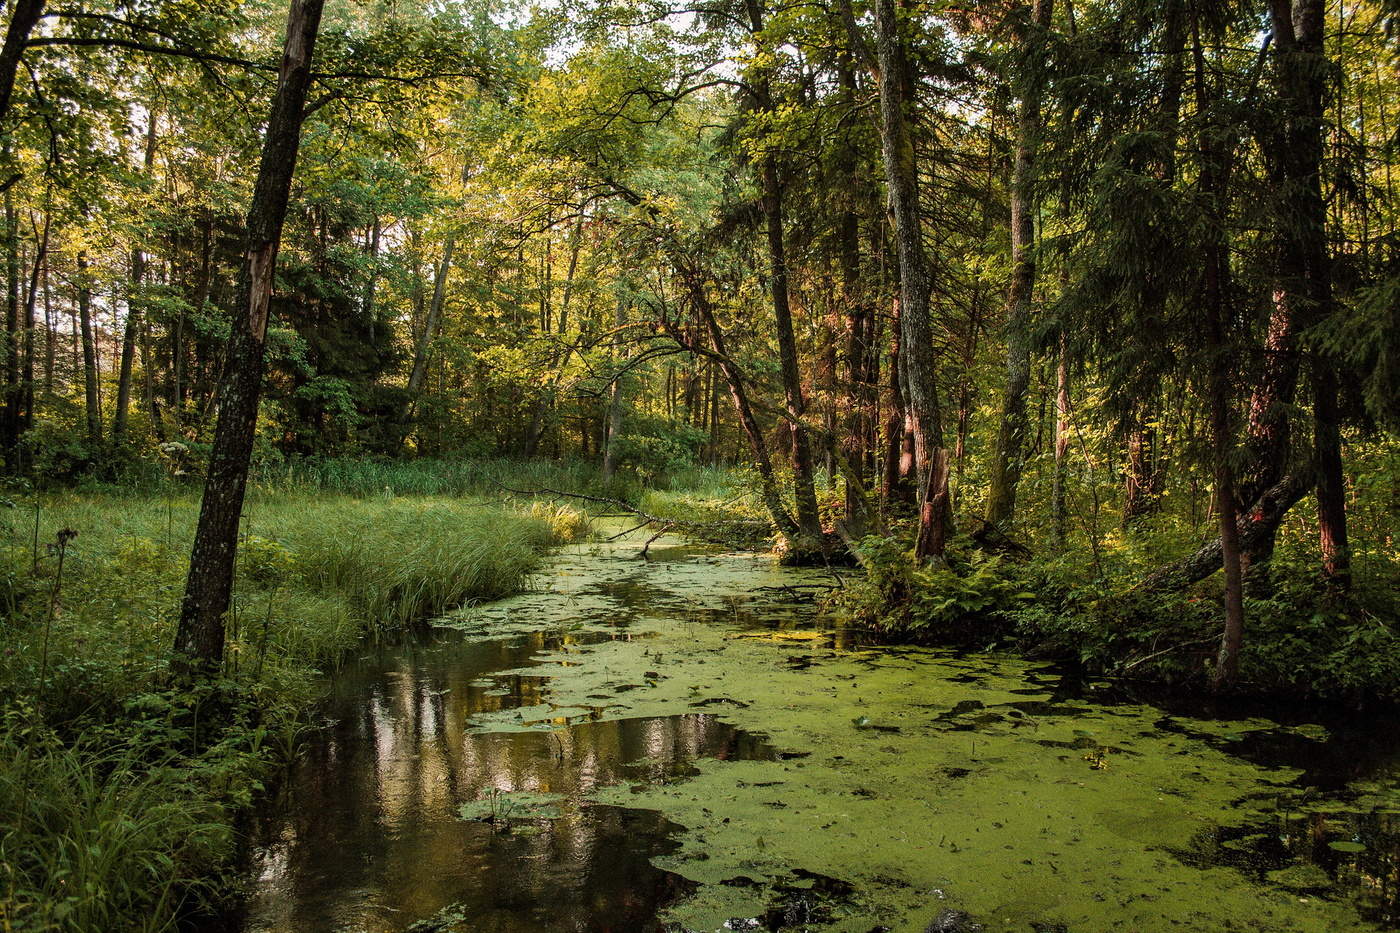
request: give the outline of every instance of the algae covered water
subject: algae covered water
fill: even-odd
[[[246,931],[338,930],[353,931],[941,930],[946,931],[1349,931],[1399,928],[1400,737],[1384,723],[1153,705],[1018,658],[870,645],[825,619],[813,594],[841,582],[839,572],[785,570],[763,557],[658,541],[642,561],[642,534],[564,552],[526,595],[453,615],[428,642],[372,652],[337,676],[327,723],[259,822],[249,898],[237,923]]]

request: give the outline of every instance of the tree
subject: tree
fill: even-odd
[[[1029,16],[1029,23],[1017,25],[1017,43],[1021,50],[1014,72],[1020,84],[1011,193],[1011,279],[1007,295],[1006,342],[1006,380],[994,450],[986,519],[989,525],[1005,530],[1015,514],[1016,490],[1021,477],[1026,425],[1026,394],[1030,379],[1030,318],[1036,283],[1037,263],[1035,254],[1036,158],[1039,146],[1042,75],[1044,71],[1043,52],[1053,13],[1053,0],[1036,0],[1028,6],[1021,3],[1012,16]]]
[[[900,347],[904,394],[913,425],[921,507],[916,553],[922,559],[942,560],[945,543],[946,489],[934,485],[947,479],[946,463],[942,471],[935,467],[943,442],[929,302],[931,284],[919,207],[918,164],[910,130],[909,65],[904,30],[893,0],[875,0],[876,56],[867,58],[879,86],[879,126],[884,166],[897,247],[900,289]],[[861,41],[853,28],[853,40]]]
[[[287,212],[311,78],[311,62],[325,0],[291,0],[278,85],[264,141],[260,168],[247,218],[246,248],[219,395],[219,414],[175,643],[174,670],[188,675],[216,672],[223,659],[224,623],[232,590],[238,534],[262,386],[265,346],[278,249]]]

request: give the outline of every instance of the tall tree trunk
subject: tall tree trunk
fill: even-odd
[[[1276,153],[1283,205],[1279,224],[1282,260],[1279,277],[1288,310],[1303,317],[1296,329],[1301,332],[1325,319],[1334,309],[1329,252],[1326,237],[1326,210],[1321,181],[1324,151],[1325,97],[1328,68],[1324,45],[1326,3],[1321,0],[1269,0],[1285,129]],[[1312,358],[1314,465],[1317,474],[1316,497],[1324,575],[1334,584],[1344,589],[1350,581],[1350,554],[1348,542],[1336,364],[1329,354],[1319,353]]]
[[[435,271],[433,292],[422,330],[415,344],[413,361],[407,386],[404,404],[400,414],[399,445],[403,444],[410,426],[414,408],[426,377],[431,355],[431,346],[437,332],[445,301],[446,288],[453,262],[456,235],[455,230],[447,234],[443,247],[442,258]],[[469,176],[469,165],[464,162],[461,174],[461,182],[465,184]]]
[[[936,364],[930,316],[931,281],[922,237],[916,157],[911,131],[909,72],[906,49],[893,0],[875,0],[875,14],[877,38],[876,69],[879,87],[882,152],[899,260],[901,310],[900,317],[902,362],[908,410],[912,418],[921,497],[927,497],[935,452],[943,446],[941,418],[936,379]],[[943,536],[921,526],[918,538],[921,548],[940,542]],[[921,508],[921,523],[946,521],[946,513],[935,514]],[[942,560],[942,554],[919,551],[918,558]]]
[[[813,541],[820,540],[822,532],[815,491],[813,462],[809,434],[804,424],[806,404],[803,392],[790,304],[786,252],[784,242],[782,192],[777,167],[772,156],[767,156],[762,169],[763,200],[770,264],[770,293],[775,316],[785,403],[785,412],[793,456],[796,517],[800,533]]]
[[[813,541],[820,541],[822,531],[815,490],[813,460],[809,435],[804,422],[806,403],[803,392],[790,301],[784,225],[783,190],[777,156],[768,151],[760,157],[759,172],[770,270],[769,288],[775,319],[785,404],[785,415],[793,459],[795,516],[801,535]],[[768,74],[765,70],[751,85],[756,109],[770,114],[775,107]],[[747,0],[746,6],[753,35],[758,36],[764,28],[761,0]]]
[[[25,321],[22,372],[22,415],[20,426],[21,430],[27,430],[33,426],[35,414],[35,385],[34,368],[36,351],[37,303],[43,274],[47,266],[50,236],[51,214],[45,213],[42,228],[36,230],[36,252],[25,297]]]
[[[0,439],[7,462],[12,470],[16,468],[15,457],[18,440],[22,389],[20,359],[21,341],[20,306],[21,302],[19,216],[14,204],[13,192],[8,190],[4,194],[5,207],[6,261],[5,356],[5,394],[3,412],[0,412]]]
[[[1219,520],[1221,557],[1225,578],[1225,619],[1220,649],[1212,683],[1216,690],[1231,686],[1237,678],[1244,629],[1243,574],[1237,500],[1230,454],[1233,442],[1230,413],[1230,392],[1233,358],[1228,330],[1230,316],[1227,306],[1229,290],[1228,244],[1225,238],[1227,185],[1231,152],[1221,145],[1220,127],[1214,121],[1215,109],[1206,89],[1206,66],[1198,18],[1193,14],[1196,104],[1204,123],[1199,132],[1200,176],[1198,184],[1203,198],[1207,223],[1201,303],[1205,317],[1207,384],[1215,500]]]
[[[608,405],[604,452],[602,469],[604,479],[609,479],[615,475],[618,463],[618,440],[622,432],[624,409],[624,375],[619,372],[613,380]],[[626,323],[627,305],[620,297],[616,306],[615,330],[613,341],[613,353],[615,361],[620,364],[624,361],[622,331]]]
[[[444,243],[442,257],[435,270],[433,293],[427,309],[422,331],[415,342],[413,361],[407,386],[404,405],[400,413],[400,443],[407,434],[411,421],[414,408],[426,377],[431,356],[431,346],[436,333],[444,304],[446,287],[452,264],[455,247],[455,235],[449,234]]]
[[[1065,484],[1067,476],[1067,457],[1069,442],[1070,389],[1069,368],[1069,347],[1067,335],[1062,332],[1060,336],[1057,369],[1056,415],[1054,445],[1054,469],[1051,508],[1054,540],[1057,547],[1063,548],[1066,542],[1068,517]]]
[[[851,188],[844,195],[839,225],[841,298],[845,308],[845,408],[843,452],[850,469],[856,473],[859,483],[847,481],[845,492],[845,529],[853,537],[861,537],[869,531],[872,516],[866,514],[868,498],[860,487],[869,481],[867,468],[873,452],[871,424],[878,407],[878,389],[874,384],[871,371],[874,314],[861,278],[860,221],[856,206],[865,187],[855,143],[851,142],[842,149],[841,170]],[[837,71],[842,101],[851,108],[856,107],[856,79],[849,56],[843,53],[838,59]],[[833,385],[833,400],[838,396]]]
[[[146,274],[146,256],[138,245],[131,250],[130,265],[131,282],[127,297],[127,314],[120,354],[117,395],[112,434],[114,443],[119,444],[124,437],[127,428],[133,381],[133,369],[138,340],[143,328],[141,292]],[[150,177],[154,164],[157,140],[157,112],[153,106],[149,111],[143,163],[146,177]]]
[[[85,409],[88,441],[95,446],[101,441],[102,426],[98,385],[98,366],[96,352],[96,344],[91,311],[91,283],[88,276],[88,262],[85,253],[79,253],[76,260],[78,281],[77,302],[82,345]]]
[[[1036,160],[1041,129],[1040,108],[1043,39],[1051,23],[1053,0],[1034,0],[1030,10],[1031,24],[1018,37],[1023,52],[1018,56],[1021,86],[1011,190],[1011,252],[1012,270],[1007,300],[1006,346],[1006,381],[992,461],[986,521],[1004,531],[1014,517],[1017,492],[1025,456],[1026,396],[1030,379],[1030,321],[1037,271],[1034,238]]]
[[[324,0],[291,0],[279,83],[265,137],[259,171],[247,220],[247,245],[240,280],[238,302],[232,318],[224,376],[220,383],[218,419],[177,632],[172,666],[178,675],[213,674],[221,668],[224,640],[224,620],[230,604],[239,527],[261,393],[266,335],[277,256],[298,153],[313,52]]]
[[[10,21],[3,45],[0,49],[0,121],[4,120],[8,114],[17,73],[26,44],[44,9],[44,0],[15,0],[10,13]]]

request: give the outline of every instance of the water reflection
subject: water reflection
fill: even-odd
[[[649,859],[672,849],[665,821],[652,812],[581,804],[580,797],[596,786],[625,780],[664,781],[689,773],[696,758],[769,758],[773,750],[704,712],[663,718],[581,723],[551,732],[477,734],[468,729],[473,713],[541,703],[541,676],[485,676],[526,665],[533,654],[565,647],[575,636],[537,634],[508,641],[442,644],[388,650],[349,668],[336,679],[335,721],[310,747],[289,781],[284,801],[259,827],[255,885],[241,927],[249,931],[328,929],[397,931],[452,904],[460,907],[473,930],[651,930],[658,909],[687,892],[683,881],[651,866]],[[499,791],[563,794],[560,816],[501,832],[502,827],[459,819],[458,807]]]

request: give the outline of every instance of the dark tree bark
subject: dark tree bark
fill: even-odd
[[[760,494],[778,533],[792,543],[802,536],[799,527],[783,503],[765,438],[748,398],[742,373],[727,352],[723,332],[718,323],[700,277],[693,269],[684,273],[688,296],[710,339],[713,355],[729,388],[734,408],[749,444],[760,479]]]
[[[6,191],[4,195],[5,203],[6,274],[5,343],[4,349],[5,387],[4,407],[0,415],[0,439],[7,462],[12,470],[16,468],[15,457],[18,441],[22,400],[21,361],[20,289],[19,222],[12,191]]]
[[[882,153],[899,260],[900,288],[901,365],[904,369],[905,402],[912,417],[921,493],[925,495],[931,490],[927,478],[932,469],[935,452],[943,447],[941,416],[936,379],[936,362],[930,316],[931,281],[922,236],[916,155],[911,132],[909,70],[906,47],[894,0],[877,0],[874,6],[877,38],[875,69],[879,86]],[[922,548],[941,542],[943,535],[921,527],[918,538]],[[943,512],[933,513],[921,508],[921,521],[946,522],[946,499]],[[942,553],[919,551],[920,559],[942,559]]]
[[[141,291],[146,273],[146,255],[138,246],[132,249],[130,257],[130,270],[131,280],[127,298],[127,314],[120,354],[117,395],[112,434],[114,443],[120,443],[126,432],[133,385],[133,368],[138,340],[143,329]],[[148,178],[154,165],[157,139],[157,111],[152,107],[148,118],[143,165]]]
[[[247,245],[227,350],[224,376],[220,383],[218,420],[175,642],[173,669],[182,676],[215,674],[220,668],[235,565],[238,532],[261,394],[266,334],[278,251],[289,200],[311,75],[310,67],[324,0],[291,0],[280,78],[262,150],[261,162],[247,221]]]
[[[783,188],[777,154],[766,151],[760,158],[759,171],[769,264],[769,291],[774,314],[785,403],[785,414],[793,462],[793,490],[797,525],[800,533],[813,541],[821,540],[822,531],[815,490],[813,459],[809,433],[804,422],[806,410],[791,309],[784,226]],[[773,112],[774,106],[769,78],[766,71],[750,84],[756,108],[762,112]],[[750,28],[755,37],[763,31],[763,9],[759,0],[746,0]]]
[[[774,309],[785,403],[785,413],[793,455],[793,490],[798,531],[809,540],[820,540],[822,532],[815,491],[813,461],[809,434],[805,426],[806,401],[803,392],[789,297],[787,262],[784,241],[782,195],[777,166],[769,155],[762,170],[763,199],[770,264],[770,294]]]
[[[842,217],[841,240],[842,295],[845,306],[845,336],[846,412],[843,443],[844,455],[850,467],[860,475],[863,484],[866,480],[865,469],[871,451],[871,432],[869,428],[876,404],[873,394],[874,385],[868,370],[874,317],[861,284],[858,217],[853,209],[847,208]],[[853,537],[860,537],[869,529],[871,516],[864,514],[868,499],[848,481],[845,499],[846,528]]]
[[[1198,140],[1200,163],[1199,184],[1207,225],[1201,298],[1208,358],[1206,384],[1211,437],[1214,491],[1220,531],[1220,555],[1225,577],[1225,623],[1212,685],[1216,690],[1230,686],[1236,681],[1244,628],[1242,554],[1238,504],[1230,454],[1233,444],[1230,389],[1234,358],[1228,329],[1231,316],[1227,307],[1230,271],[1225,230],[1227,187],[1231,154],[1213,117],[1214,105],[1207,88],[1206,65],[1198,18],[1193,14],[1196,105],[1202,123]]]
[[[32,31],[42,14],[45,5],[44,0],[15,0],[4,42],[0,50],[0,121],[4,120],[8,114],[17,73],[23,53]]]
[[[1022,29],[1019,38],[1023,51],[1018,60],[1021,86],[1011,190],[1011,228],[1012,270],[1007,299],[1006,344],[1006,381],[992,461],[986,520],[991,525],[1004,529],[1014,517],[1017,491],[1025,456],[1026,396],[1030,379],[1030,322],[1037,271],[1034,237],[1036,159],[1041,129],[1041,90],[1039,49],[1043,47],[1043,34],[1050,26],[1054,0],[1034,0],[1030,10],[1030,29]]]
[[[91,314],[91,283],[88,276],[88,263],[85,253],[79,253],[76,260],[78,281],[77,286],[77,302],[82,345],[85,411],[88,441],[95,445],[101,442],[102,425],[98,387],[98,368],[95,337]]]
[[[27,430],[33,426],[35,414],[35,380],[34,369],[36,352],[37,304],[41,284],[48,262],[51,222],[51,214],[45,213],[42,228],[36,230],[36,252],[30,275],[25,298],[25,319],[22,371],[22,407],[20,423],[21,430]]]
[[[1326,4],[1321,0],[1271,0],[1270,9],[1284,126],[1275,153],[1283,204],[1279,225],[1281,243],[1279,278],[1286,309],[1298,318],[1294,327],[1300,333],[1331,315],[1334,303],[1326,230],[1327,210],[1322,191],[1327,63],[1324,46]],[[1317,508],[1324,575],[1340,589],[1349,585],[1350,569],[1336,364],[1327,354],[1315,354],[1312,359],[1313,425]]]

